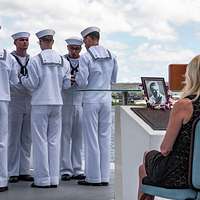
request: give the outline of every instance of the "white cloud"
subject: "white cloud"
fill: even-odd
[[[200,0],[108,0],[67,0],[63,1],[47,0],[37,0],[31,1],[17,0],[13,1],[9,0],[0,0],[0,13],[1,17],[0,22],[3,28],[0,33],[0,40],[9,50],[13,49],[13,42],[10,35],[18,31],[30,31],[31,35],[30,42],[30,53],[35,54],[40,50],[36,41],[35,32],[45,28],[52,28],[56,30],[55,43],[55,47],[61,54],[65,54],[66,48],[65,39],[72,35],[79,35],[81,30],[86,27],[92,25],[99,26],[102,30],[102,38],[101,43],[110,49],[117,55],[119,62],[119,81],[133,81],[138,80],[141,75],[167,75],[167,64],[174,62],[180,63],[187,62],[196,54],[190,49],[184,49],[182,45],[178,45],[178,40],[177,27],[181,26],[187,23],[194,22],[200,22]],[[133,37],[138,36],[147,39],[148,43],[140,44],[133,49],[130,44],[117,41],[108,36],[112,33],[118,34],[120,32],[124,32]]]
[[[127,23],[131,25],[131,29],[130,33],[134,36],[140,36],[145,37],[149,39],[164,41],[173,41],[177,39],[177,34],[175,29],[173,25],[182,25],[193,21],[196,22],[200,22],[200,0],[125,0],[127,1],[121,0],[122,1],[117,1],[118,7],[119,12],[122,12],[125,18]]]
[[[80,36],[80,31],[84,28],[88,26],[94,25],[98,26],[103,30],[103,34],[114,32],[118,32],[122,30],[125,31],[131,30],[129,26],[121,13],[116,13],[113,7],[110,11],[110,7],[107,7],[99,1],[75,0],[71,1],[67,0],[66,1],[44,0],[42,1],[38,0],[30,1],[18,0],[12,1],[4,0],[0,0],[1,5],[0,10],[1,16],[3,16],[5,20],[2,20],[2,24],[3,28],[7,33],[0,37],[5,40],[9,39],[11,42],[10,35],[18,31],[29,31],[31,34],[31,41],[35,44],[37,39],[35,36],[35,32],[45,28],[52,28],[56,30],[56,44],[58,44],[57,49],[61,50],[61,49],[65,48],[65,44],[64,39],[72,35],[76,35]],[[31,47],[31,53],[34,53],[38,50],[36,44]],[[8,48],[11,49],[12,41],[8,47]]]
[[[135,36],[142,36],[149,39],[160,40],[175,40],[177,36],[176,31],[171,24],[177,24],[181,25],[190,21],[200,21],[200,0],[118,0],[109,0],[111,1],[103,0],[72,0],[74,1],[67,0],[63,1],[47,0],[42,1],[38,0],[31,1],[17,0],[13,1],[9,0],[0,0],[1,8],[0,7],[1,16],[8,17],[16,22],[12,24],[13,30],[16,30],[23,27],[36,32],[38,29],[51,26],[56,28],[60,33],[79,33],[81,29],[89,25],[93,25],[94,24],[101,27],[104,32],[128,32]]]
[[[115,31],[126,30],[130,29],[128,25],[123,17],[120,13],[116,13],[114,9],[108,10],[111,8],[108,8],[99,2],[96,1],[89,3],[89,1],[83,0],[75,0],[71,1],[67,0],[65,1],[45,0],[41,1],[37,0],[33,1],[27,1],[17,0],[10,2],[6,0],[0,0],[1,6],[1,15],[12,17],[17,16],[18,19],[22,19],[22,21],[16,21],[15,26],[19,28],[21,24],[37,29],[41,27],[49,26],[53,26],[60,29],[63,29],[70,32],[71,30],[78,32],[83,28],[89,25],[93,25],[94,24],[101,27],[106,31]]]
[[[174,47],[168,48],[170,47],[166,47],[163,45],[159,44],[151,45],[147,43],[144,43],[136,49],[133,53],[134,56],[132,57],[138,62],[161,62],[174,62],[178,63],[182,62],[186,62],[194,56],[194,52],[191,50],[185,49],[181,49]]]
[[[140,82],[140,77],[145,76],[153,76],[164,77],[166,81],[167,79],[168,81],[168,65],[171,64],[182,64],[186,63],[186,64],[196,55],[194,51],[186,49],[182,49],[181,47],[170,46],[170,47],[159,45],[161,44],[154,44],[152,45],[148,43],[144,43],[130,53],[133,56],[129,56],[120,60],[120,66],[121,64],[120,73],[121,75],[119,81],[122,82]]]

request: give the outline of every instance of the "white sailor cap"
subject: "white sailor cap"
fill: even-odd
[[[81,32],[82,37],[85,37],[89,34],[93,32],[100,32],[100,28],[96,27],[89,27],[85,29]]]
[[[31,33],[25,32],[18,32],[10,36],[15,40],[21,38],[29,38],[30,34]]]
[[[55,32],[54,30],[50,29],[47,29],[40,31],[36,33],[36,36],[39,38],[41,38],[45,36],[50,36],[48,35],[53,36],[54,36]]]
[[[83,40],[81,38],[77,37],[72,37],[68,38],[65,40],[68,45],[74,45],[81,46],[83,44]]]

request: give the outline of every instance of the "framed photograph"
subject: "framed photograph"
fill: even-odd
[[[167,103],[168,101],[167,88],[165,83],[164,78],[156,77],[141,77],[143,87],[145,96],[146,96],[149,104],[152,105],[163,105]]]

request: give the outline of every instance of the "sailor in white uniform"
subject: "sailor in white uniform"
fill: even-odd
[[[61,118],[62,104],[63,104],[61,92],[62,88],[68,89],[71,85],[70,74],[70,67],[68,62],[54,50],[52,48],[54,42],[53,37],[55,31],[50,29],[46,29],[36,33],[36,35],[39,39],[40,48],[42,49],[41,53],[30,59],[28,66],[28,76],[21,76],[22,85],[31,91],[32,95],[31,104],[32,105],[31,112],[31,127],[33,147],[33,156],[34,178],[34,183],[30,186],[42,188],[57,187],[59,183],[59,172],[60,150],[60,145],[61,129],[62,123]]]
[[[85,140],[85,171],[86,179],[78,182],[78,184],[85,185],[102,186],[106,186],[109,184],[110,152],[111,128],[112,122],[111,99],[111,93],[102,91],[85,91],[83,99],[83,129]],[[84,87],[87,89],[111,89],[111,84],[116,82],[118,66],[115,56],[107,49],[99,45],[100,31],[99,27],[89,27],[81,32],[83,39],[87,52],[81,56],[79,61],[80,69],[76,76],[76,84],[80,87]]]
[[[147,85],[149,85],[149,93],[150,91],[152,95],[149,97],[149,101],[148,102],[152,105],[165,105],[167,101],[165,96],[160,92],[160,88],[159,87],[158,82],[154,81],[152,82],[151,82]]]
[[[8,104],[10,100],[10,84],[14,85],[17,84],[18,80],[17,75],[17,71],[15,68],[15,63],[14,59],[6,50],[0,49],[0,192],[2,192],[8,190],[8,177],[7,158],[7,154],[8,142],[7,144],[8,136]],[[1,25],[0,28],[1,30]]]
[[[61,180],[66,181],[72,179],[76,179],[80,180],[85,178],[83,171],[82,153],[83,149],[82,123],[82,102],[83,92],[77,91],[78,87],[74,85],[66,91],[65,89],[62,94],[63,98],[62,119],[62,123],[61,146],[61,160],[60,165],[61,171]],[[81,46],[83,42],[81,38],[75,37],[71,37],[66,40],[68,50],[68,54],[64,55],[64,58],[68,60],[70,64],[71,70],[71,75],[75,77],[79,69],[79,59],[81,50]]]
[[[11,87],[11,101],[9,105],[9,125],[8,148],[8,173],[10,177],[8,182],[15,183],[20,180],[27,181],[33,181],[33,179],[30,175],[30,164],[31,142],[30,117],[31,104],[30,106],[31,97],[30,92],[20,84]],[[28,56],[27,51],[29,44],[29,38],[30,34],[27,32],[18,32],[12,35],[13,40],[14,38],[14,43],[16,47],[16,51],[11,52],[15,60],[16,67],[20,73],[26,76],[27,74],[27,65],[29,61],[29,54]]]

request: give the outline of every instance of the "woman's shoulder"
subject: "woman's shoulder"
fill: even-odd
[[[181,99],[174,104],[173,109],[173,113],[178,116],[184,119],[182,120],[185,122],[187,122],[189,120],[193,112],[193,107],[192,100],[191,100],[188,98],[185,98]]]
[[[186,98],[181,99],[177,101],[174,105],[175,107],[175,105],[178,106],[182,107],[183,106],[187,106],[191,104],[192,104],[192,100],[191,99],[186,97]]]
[[[179,111],[187,110],[192,108],[192,100],[188,98],[184,98],[179,100],[174,104],[173,109],[176,110],[181,110]]]

